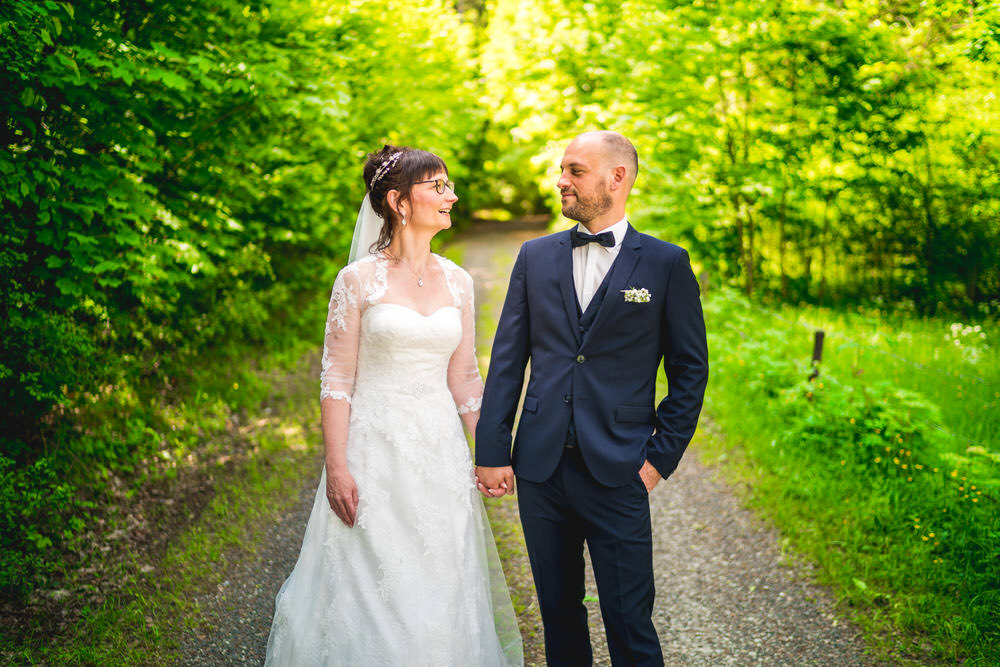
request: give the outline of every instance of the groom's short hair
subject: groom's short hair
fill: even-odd
[[[616,164],[624,164],[630,173],[631,181],[633,184],[638,172],[638,157],[637,152],[633,144],[624,136],[618,132],[610,131],[600,131],[599,133],[608,155]]]

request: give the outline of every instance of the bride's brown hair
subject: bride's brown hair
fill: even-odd
[[[400,217],[387,203],[387,193],[391,190],[397,190],[400,194],[399,201],[407,200],[414,183],[426,179],[440,171],[448,172],[447,167],[442,159],[433,153],[408,147],[385,145],[381,150],[368,155],[363,171],[363,175],[372,208],[384,221],[377,240],[369,250],[373,253],[385,250],[391,243],[395,230],[400,223]]]

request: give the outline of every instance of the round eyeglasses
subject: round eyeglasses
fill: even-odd
[[[416,183],[413,184],[434,183],[434,188],[438,194],[444,194],[447,187],[453,194],[455,191],[455,182],[441,178],[436,179],[432,179],[414,182]]]

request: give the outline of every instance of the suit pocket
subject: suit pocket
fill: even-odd
[[[649,491],[646,487],[645,483],[642,479],[641,475],[638,470],[635,476],[638,483],[638,487],[642,495],[648,499],[649,495]]]
[[[535,397],[525,395],[522,408],[524,412],[529,412],[533,413],[537,412],[538,406],[538,399]]]
[[[619,406],[616,411],[615,422],[652,424],[654,422],[655,412],[652,408],[639,406]]]

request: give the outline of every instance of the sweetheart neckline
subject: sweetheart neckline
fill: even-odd
[[[395,306],[401,308],[417,315],[425,319],[429,318],[446,309],[451,309],[458,310],[457,306],[449,305],[442,306],[426,315],[411,307],[401,304],[389,302],[381,302],[373,305],[365,311],[367,313],[379,306]]]

